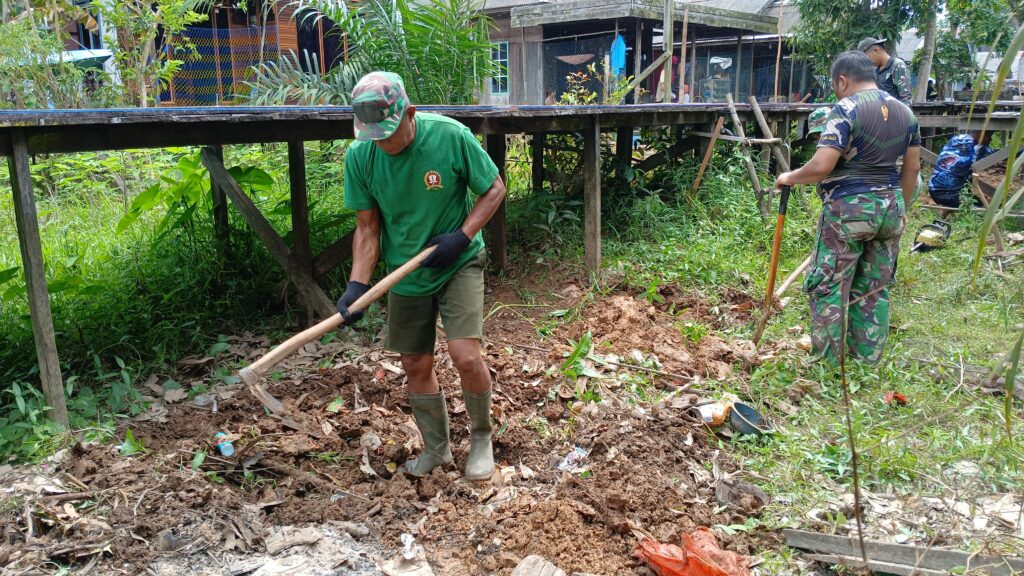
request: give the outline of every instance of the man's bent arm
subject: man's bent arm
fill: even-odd
[[[369,284],[372,278],[372,273],[380,254],[381,217],[378,207],[368,210],[357,210],[357,223],[353,241],[353,262],[349,280]]]
[[[830,147],[819,147],[810,161],[799,169],[781,174],[776,181],[778,186],[790,186],[802,184],[818,184],[833,172],[842,152],[838,149]]]
[[[478,198],[472,210],[465,220],[461,228],[466,237],[472,239],[490,220],[501,205],[506,195],[506,188],[499,175],[488,190]]]
[[[916,146],[910,146],[907,150],[904,156],[901,177],[901,182],[902,192],[907,212],[909,213],[910,206],[917,184],[918,177],[920,170],[920,147]]]

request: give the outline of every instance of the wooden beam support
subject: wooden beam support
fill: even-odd
[[[585,262],[595,280],[600,281],[601,261],[601,215],[600,124],[598,116],[591,116],[586,119],[586,125],[584,131],[584,207],[585,211],[584,224]]]
[[[633,135],[634,129],[631,127],[621,127],[616,129],[616,145],[615,152],[620,164],[624,167],[631,166],[633,154]]]
[[[679,93],[677,96],[677,102],[684,103],[684,95],[687,93],[685,88],[686,80],[685,74],[687,57],[687,49],[689,22],[689,9],[685,9],[683,16],[680,61],[677,72],[679,81]]]
[[[544,160],[544,153],[546,137],[546,133],[534,133],[531,140],[532,156],[531,166],[533,191],[536,193],[543,191],[543,185],[545,177]]]
[[[503,201],[488,224],[491,262],[497,270],[502,271],[507,268],[507,228],[505,208],[505,202]],[[506,155],[507,147],[506,136],[502,134],[487,134],[486,139],[486,151],[499,170],[499,177],[505,182],[506,166]]]
[[[47,415],[57,423],[68,429],[69,422],[50,306],[33,186],[30,171],[30,163],[25,134],[19,130],[10,133],[11,157],[7,160],[12,188],[19,244],[26,281],[27,294],[39,369],[41,383],[46,401],[51,410]]]
[[[771,140],[775,138],[755,97],[751,95],[749,99],[755,117],[765,138]],[[771,150],[780,168],[784,171],[790,171],[790,166],[789,161],[782,149],[781,145],[770,145]],[[787,120],[786,125],[788,129],[788,121]]]
[[[972,163],[972,170],[975,172],[981,172],[1001,162],[1006,161],[1009,157],[1009,146],[1005,146],[985,158]]]
[[[292,251],[297,265],[312,275],[312,260],[308,211],[308,200],[306,178],[304,144],[301,140],[288,141],[288,156],[290,191],[290,203],[292,223]],[[311,304],[306,302],[306,325],[312,325],[315,317],[315,311]]]
[[[312,277],[309,268],[303,267],[284,241],[277,233],[250,198],[244,193],[236,180],[232,177],[219,158],[208,147],[201,150],[201,160],[218,186],[222,188],[243,217],[278,263],[286,272],[290,280],[296,287],[305,304],[313,308],[320,317],[327,318],[336,314],[335,306]]]
[[[218,242],[222,255],[228,255],[230,248],[230,229],[227,200],[223,189],[216,184],[211,177],[211,193],[214,228],[215,236]],[[218,145],[210,147],[211,151],[215,155],[223,162],[223,147]]]
[[[986,211],[989,209],[989,201],[987,197],[983,192],[979,183],[981,178],[975,172],[972,176],[971,190],[974,196],[979,199]],[[1005,247],[1003,243],[1000,229],[997,222],[992,221],[991,231],[997,252],[1005,252]]]
[[[323,250],[320,254],[313,258],[312,267],[314,279],[319,280],[339,266],[352,256],[352,250],[354,235],[354,229]]]
[[[682,156],[682,155],[694,150],[700,145],[700,140],[687,136],[682,140],[674,144],[666,150],[652,155],[639,162],[634,166],[635,170],[646,172],[658,167]]]
[[[937,155],[929,149],[922,146],[920,149],[920,157],[922,162],[927,164],[930,166],[934,166],[937,161]]]

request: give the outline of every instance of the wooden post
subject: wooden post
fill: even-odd
[[[222,161],[208,148],[202,148],[201,159],[216,184],[222,188],[251,228],[278,263],[286,272],[290,280],[295,286],[304,302],[315,310],[324,319],[336,314],[335,304],[326,295],[313,278],[309,267],[303,267],[293,252],[265,218],[255,204],[242,190],[240,186],[224,166]]]
[[[41,382],[46,401],[50,408],[49,418],[68,429],[69,422],[51,312],[39,229],[26,140],[23,131],[13,131],[10,138],[11,155],[8,159],[9,172],[13,194],[16,224],[23,266],[25,274],[28,300]]]
[[[983,192],[979,184],[979,175],[975,172],[972,176],[972,192],[974,196],[978,198],[986,210],[990,207],[988,199]],[[991,231],[997,252],[1003,253],[1005,249],[1002,239],[1001,232],[997,223],[993,220]]]
[[[585,240],[585,261],[587,266],[596,281],[600,279],[601,253],[601,186],[600,163],[600,125],[599,116],[595,114],[587,116],[584,120],[584,183],[585,205],[584,232]]]
[[[220,105],[223,100],[223,84],[221,60],[217,21],[217,16],[220,9],[215,7],[213,11],[213,45],[215,57],[216,74],[218,94],[217,104]],[[230,25],[230,13],[229,15],[229,27]]]
[[[664,86],[663,103],[672,103],[671,93],[673,74],[671,56],[674,49],[674,21],[673,14],[674,0],[665,0],[664,18],[663,27],[663,50],[669,54],[664,66],[663,71]]]
[[[737,41],[736,74],[736,78],[735,87],[736,97],[740,97],[741,93],[740,86],[742,66],[741,68],[742,60],[742,34],[738,34]]]
[[[302,141],[289,141],[288,146],[288,154],[292,227],[292,251],[298,266],[312,274],[312,260],[308,211],[308,201],[304,152],[304,145]],[[315,311],[311,304],[306,302],[306,325],[313,325],[315,317]]]
[[[642,37],[643,21],[638,19],[636,21],[634,53],[634,77],[640,73],[642,64]],[[638,84],[634,90],[634,97],[633,104],[640,104],[640,88]]]
[[[503,272],[507,266],[507,236],[505,206],[504,200],[488,224],[489,236],[491,248],[491,259],[496,269]],[[505,181],[506,156],[506,136],[502,134],[486,134],[486,151],[499,170],[499,176]]]
[[[532,167],[531,165],[533,192],[538,193],[543,191],[543,185],[545,177],[544,161],[544,149],[546,137],[546,133],[534,133],[532,136]]]
[[[741,145],[741,149],[743,153],[746,167],[748,172],[748,176],[751,180],[759,210],[763,218],[767,220],[769,216],[768,204],[765,200],[766,196],[765,191],[762,190],[759,178],[750,153],[749,146],[745,141],[746,137],[743,125],[740,121],[735,107],[735,103],[732,95],[730,92],[727,96],[727,101],[732,121],[734,125],[736,135],[745,140]]]
[[[775,138],[755,97],[751,95],[749,99],[751,106],[753,112],[765,139],[771,139]],[[769,146],[778,164],[782,171],[790,171],[790,164],[788,159],[782,149],[781,145],[775,144]]]
[[[781,66],[782,43],[783,41],[782,31],[783,11],[780,6],[778,22],[778,35],[779,37],[777,46],[776,65],[774,87],[774,102],[778,102],[779,92],[779,85]]]
[[[230,230],[227,200],[224,190],[210,177],[213,218],[215,235],[219,245],[222,255],[226,257],[229,253],[230,249]],[[218,145],[210,147],[211,152],[223,163],[223,147]]]
[[[697,95],[697,87],[695,79],[697,62],[696,56],[697,42],[697,38],[695,35],[692,41],[691,64],[690,78],[691,96],[691,102],[696,102]]]
[[[686,55],[688,35],[688,27],[689,9],[684,10],[682,34],[680,54],[680,62],[678,70],[679,86],[678,102],[684,102],[685,86]],[[691,102],[692,100],[692,87],[691,89]]]
[[[632,162],[633,142],[633,127],[619,127],[616,132],[616,155],[620,163],[625,167],[630,167]]]

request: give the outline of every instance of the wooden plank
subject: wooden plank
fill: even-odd
[[[691,199],[695,198],[701,183],[703,175],[713,155],[714,149],[724,124],[725,117],[720,117],[712,134],[704,156],[699,168],[697,175],[689,195]]]
[[[1009,156],[1009,147],[1005,146],[988,156],[973,163],[971,168],[975,172],[980,172],[1007,160]]]
[[[684,134],[691,136],[696,136],[709,139],[713,137],[719,140],[741,143],[745,143],[749,145],[781,144],[782,140],[778,138],[741,138],[737,136],[723,135],[720,134],[715,136],[714,132],[693,131],[689,131]]]
[[[644,24],[642,20],[635,20],[635,32],[634,55],[634,65],[633,70],[634,76],[640,72],[642,63],[642,36]],[[633,90],[633,104],[640,104],[640,95],[639,84]]]
[[[12,188],[19,245],[26,282],[28,301],[41,383],[46,401],[51,410],[47,415],[57,423],[68,429],[69,422],[51,312],[33,187],[30,170],[30,162],[25,135],[19,131],[10,132],[10,144],[13,155],[7,160]]]
[[[699,146],[700,140],[696,138],[688,137],[674,144],[666,150],[652,155],[637,163],[634,167],[638,171],[650,171],[695,149]]]
[[[296,287],[304,303],[311,307],[324,319],[336,314],[335,306],[313,279],[308,268],[303,267],[284,241],[273,228],[250,198],[244,193],[239,185],[212,151],[208,147],[201,150],[201,160],[218,186],[222,187],[236,208],[278,263],[286,272],[290,280]]]
[[[488,224],[491,261],[497,270],[502,271],[507,268],[507,228],[505,208],[505,202],[503,201]],[[506,136],[501,134],[487,134],[486,139],[486,151],[499,170],[499,176],[504,183],[506,172],[506,155],[507,147]]]
[[[685,8],[683,16],[681,45],[679,66],[677,71],[679,82],[679,93],[677,96],[677,102],[683,103],[686,92],[685,86],[686,82],[685,74],[687,57],[687,47],[689,27],[689,10]]]
[[[585,262],[593,277],[599,282],[600,277],[601,257],[601,206],[600,145],[600,125],[599,118],[595,116],[587,119],[587,123],[584,131],[584,206],[585,210],[584,225]]]
[[[865,541],[869,559],[878,561],[919,567],[925,569],[947,571],[960,566],[970,570],[980,570],[993,576],[1010,576],[1016,572],[1024,571],[1024,559],[1019,558],[976,555],[950,550],[884,543],[875,541]],[[854,538],[828,535],[788,529],[783,531],[787,546],[824,554],[846,556],[859,559],[860,555],[858,541]]]
[[[215,183],[211,177],[211,189],[212,209],[215,235],[222,255],[226,256],[229,252],[230,248],[230,229],[227,199],[223,189]],[[211,146],[211,152],[223,162],[223,146]]]
[[[311,251],[305,163],[304,143],[300,140],[288,142],[288,157],[290,192],[290,207],[292,223],[292,250],[296,265],[312,275],[312,256]],[[307,300],[306,305],[306,326],[314,324],[315,312],[313,306]]]
[[[542,133],[534,133],[531,140],[532,156],[531,169],[533,192],[543,192],[543,183],[545,178],[544,163],[544,154],[546,134]]]
[[[318,280],[339,266],[351,257],[354,234],[354,229],[326,248],[318,255],[313,260],[313,276]]]
[[[875,561],[870,561],[866,567],[873,572],[879,572],[903,576],[919,576],[948,575],[950,572],[924,569],[906,565]],[[804,558],[809,561],[826,563],[833,566],[841,565],[853,568],[860,568],[865,565],[861,558],[856,557],[833,555],[805,554]]]
[[[727,101],[732,121],[737,135],[745,141],[741,145],[741,149],[743,153],[745,164],[755,195],[755,199],[762,217],[767,220],[769,217],[769,211],[767,203],[765,200],[765,192],[762,190],[760,180],[750,154],[749,146],[745,143],[746,137],[744,127],[738,116],[732,94],[730,92],[727,96]]]

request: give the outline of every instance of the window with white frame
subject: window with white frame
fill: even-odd
[[[495,73],[490,80],[490,93],[493,95],[505,95],[509,93],[508,50],[508,41],[497,42],[492,44],[491,53],[491,57],[496,67]]]

